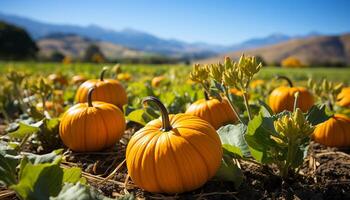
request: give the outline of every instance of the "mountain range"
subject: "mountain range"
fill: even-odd
[[[345,34],[330,36],[318,36],[307,38],[298,38],[279,43],[258,48],[251,49],[243,51],[235,51],[222,54],[209,58],[197,61],[197,62],[205,64],[212,63],[216,63],[223,60],[226,55],[232,58],[237,59],[243,53],[249,55],[253,55],[262,57],[265,62],[271,64],[278,64],[284,59],[288,57],[295,57],[299,59],[303,64],[308,65],[331,65],[333,66],[350,65],[350,33]]]
[[[214,56],[224,52],[243,50],[261,47],[286,41],[296,38],[301,38],[310,37],[321,34],[317,33],[313,33],[303,36],[290,36],[282,34],[275,34],[265,37],[251,39],[238,44],[226,45],[218,45],[201,42],[191,43],[173,39],[164,39],[144,32],[131,29],[124,29],[119,31],[108,29],[95,25],[84,26],[52,24],[38,21],[23,17],[1,13],[0,14],[0,20],[22,27],[27,30],[32,37],[36,40],[40,40],[48,35],[55,33],[74,34],[87,38],[95,40],[99,40],[104,42],[108,42],[125,47],[131,50],[160,54],[173,57],[193,59],[200,59]]]

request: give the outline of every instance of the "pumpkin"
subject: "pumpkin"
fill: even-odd
[[[350,87],[345,87],[347,88],[343,88],[339,94],[338,93],[337,100],[337,105],[345,107],[350,107]]]
[[[61,85],[67,85],[68,83],[67,79],[63,76],[60,74],[50,74],[48,77],[49,80],[53,83],[57,83]]]
[[[50,110],[57,112],[58,114],[63,113],[64,109],[62,105],[58,103],[56,103],[56,104],[51,101],[47,101],[46,100],[45,105],[46,110],[52,111]],[[43,104],[44,103],[40,102],[36,104],[36,108],[38,111],[42,111],[44,110],[43,108]]]
[[[237,118],[235,114],[229,104],[228,100],[224,98],[221,101],[215,98],[208,99],[210,98],[208,96],[205,92],[205,98],[203,99],[198,100],[189,106],[190,107],[186,110],[186,114],[188,114],[196,116],[208,122],[216,129],[217,129],[224,125],[231,123],[235,123],[237,120]]]
[[[243,92],[235,88],[232,88],[229,90],[231,94],[233,94],[237,96],[241,96],[242,97],[243,96]]]
[[[277,88],[274,89],[269,96],[268,103],[269,101],[269,105],[274,113],[278,113],[284,111],[284,110],[293,111],[294,104],[295,98],[294,94],[299,91],[299,95],[297,103],[297,107],[301,109],[303,112],[307,112],[314,104],[314,98],[313,96],[306,88],[302,87],[293,87],[293,85],[290,79],[284,76],[279,76],[278,79],[284,79],[288,81],[289,87],[285,86],[281,86]]]
[[[214,176],[221,163],[222,155],[222,149],[220,140],[214,128],[207,122],[195,116],[184,114],[169,115],[163,104],[156,97],[147,97],[142,101],[145,103],[151,101],[155,103],[161,111],[161,119],[156,119],[150,122],[143,128],[134,134],[127,145],[126,154],[126,162],[129,175],[135,184],[147,191],[172,194],[190,191],[198,188],[205,184],[208,180]]]
[[[85,77],[85,76],[80,75],[76,75],[72,77],[72,83],[76,85],[79,85],[87,80]]]
[[[93,101],[101,101],[113,104],[117,106],[122,110],[123,109],[123,105],[127,104],[127,94],[121,83],[119,81],[111,79],[104,79],[104,74],[107,69],[105,69],[107,68],[103,69],[100,75],[100,79],[96,79],[88,80],[81,84],[78,89],[76,93],[75,100],[76,102],[81,103],[86,102],[89,88],[94,87],[96,87],[95,91],[92,96]]]
[[[335,114],[330,118],[326,121],[316,126],[315,131],[314,129],[313,137],[314,141],[315,141],[321,144],[332,147],[350,147],[350,118],[345,115],[339,114]]]
[[[265,84],[265,81],[261,79],[256,79],[258,80],[254,80],[250,83],[250,87],[254,89],[255,88],[262,86]]]
[[[154,77],[151,82],[152,87],[158,87],[162,82],[166,80],[166,77],[164,76],[156,76],[158,77]]]
[[[95,88],[91,88],[88,92],[87,103],[78,103],[66,111],[62,116],[62,117],[59,129],[59,134],[64,144],[72,150],[81,152],[94,151],[98,151],[113,146],[122,136],[125,130],[126,125],[124,116],[122,112],[119,108],[112,104],[99,101],[92,101],[93,92]]]
[[[131,74],[127,73],[120,73],[117,75],[117,79],[121,81],[130,81],[132,77]]]

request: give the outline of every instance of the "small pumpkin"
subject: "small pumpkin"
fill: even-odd
[[[53,83],[57,83],[61,85],[68,85],[68,82],[66,78],[60,74],[50,74],[48,77],[49,80]]]
[[[340,114],[336,114],[330,118],[326,121],[316,126],[315,131],[314,129],[313,137],[314,141],[315,141],[321,144],[332,147],[350,147],[350,118],[345,115]]]
[[[76,85],[79,85],[87,80],[85,76],[81,75],[76,75],[72,77],[72,83]]]
[[[337,98],[337,105],[345,107],[350,107],[350,87],[346,87],[345,88],[344,87],[338,95]]]
[[[59,134],[64,144],[72,150],[81,152],[94,151],[98,151],[113,146],[122,136],[125,130],[126,125],[124,116],[122,112],[119,108],[112,104],[99,101],[92,101],[93,92],[95,88],[90,88],[88,92],[87,103],[78,103],[65,112],[62,117],[59,129]]]
[[[189,106],[190,107],[186,110],[186,114],[188,114],[196,116],[208,122],[216,129],[217,129],[226,124],[230,123],[234,123],[238,120],[235,114],[229,104],[228,100],[224,98],[221,101],[215,98],[210,99],[206,93],[205,94],[205,98],[203,99],[198,100]]]
[[[162,82],[166,80],[166,77],[164,76],[156,76],[158,77],[154,77],[151,82],[152,87],[158,87]]]
[[[122,110],[123,109],[123,105],[127,104],[127,94],[121,83],[119,81],[111,79],[104,79],[104,75],[106,70],[108,69],[104,68],[101,73],[100,75],[100,79],[96,79],[88,80],[81,84],[78,89],[76,93],[75,100],[76,102],[81,103],[86,102],[87,98],[88,90],[92,87],[96,87],[95,91],[92,96],[93,101],[101,101],[113,104],[117,106]]]
[[[278,79],[283,79],[287,81],[290,87],[282,86],[274,89],[269,96],[268,103],[269,101],[269,105],[274,113],[278,113],[284,111],[284,110],[293,111],[293,109],[295,98],[294,93],[299,92],[299,98],[297,102],[297,107],[301,109],[303,112],[307,112],[314,104],[314,98],[313,96],[306,88],[302,87],[293,87],[293,85],[290,79],[284,76],[279,76]]]
[[[242,97],[243,96],[243,92],[235,88],[232,88],[229,90],[231,94],[233,94],[237,96],[241,96]]]
[[[62,105],[58,103],[55,104],[54,102],[50,101],[46,101],[45,104],[45,108],[50,111],[54,111],[58,114],[63,113],[64,109]],[[43,105],[43,104],[44,103],[40,102],[36,104],[36,108],[37,110],[42,112],[44,110]]]
[[[265,81],[261,79],[256,79],[258,80],[254,80],[250,83],[250,87],[254,89],[255,88],[257,88],[264,85],[265,83]]]
[[[129,175],[135,184],[147,191],[152,192],[168,193],[169,194],[180,193],[193,190],[198,188],[205,184],[208,180],[214,176],[221,163],[222,153],[221,142],[214,128],[207,122],[195,116],[184,114],[169,115],[163,104],[156,97],[148,97],[143,100],[144,103],[153,102],[158,106],[162,114],[161,119],[156,119],[150,122],[143,128],[134,134],[128,144],[126,152],[126,162]]]
[[[117,79],[121,81],[130,81],[132,77],[131,74],[127,73],[120,73],[117,75]]]

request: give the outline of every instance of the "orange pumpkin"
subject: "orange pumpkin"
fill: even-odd
[[[235,88],[231,88],[230,91],[230,93],[235,95],[238,96],[243,96],[243,92]]]
[[[124,115],[119,108],[112,104],[98,101],[92,101],[92,95],[94,88],[91,88],[88,92],[87,103],[78,103],[65,112],[62,117],[59,129],[60,136],[64,144],[72,150],[81,152],[94,151],[98,151],[113,146],[122,136],[126,127]]]
[[[231,123],[235,123],[237,120],[237,118],[235,114],[229,104],[228,100],[224,98],[220,102],[219,100],[214,98],[210,99],[209,99],[207,95],[205,95],[206,99],[201,99],[197,101],[190,105],[188,109],[186,110],[186,114],[188,114],[196,116],[208,122],[216,129],[217,129],[224,125]]]
[[[277,78],[287,80],[289,84],[289,87],[283,86],[281,86],[273,90],[270,95],[268,100],[269,104],[269,105],[274,113],[278,113],[284,111],[284,110],[293,111],[294,102],[295,100],[295,96],[294,96],[296,92],[299,92],[299,95],[297,103],[297,107],[301,109],[303,112],[307,112],[314,104],[314,98],[313,96],[306,88],[302,87],[293,87],[291,80],[284,76],[280,76]]]
[[[50,74],[48,77],[49,80],[53,83],[57,83],[61,85],[67,85],[68,83],[67,79],[63,76],[60,74]]]
[[[127,104],[127,94],[121,83],[119,81],[111,79],[104,79],[104,74],[106,70],[107,69],[103,69],[101,73],[100,78],[99,80],[95,79],[90,80],[86,81],[80,85],[76,93],[76,94],[75,98],[76,102],[81,103],[86,102],[89,88],[94,87],[96,87],[95,91],[92,96],[93,101],[101,101],[113,104],[117,106],[122,110],[123,109],[123,105]]]
[[[151,82],[152,87],[158,87],[165,79],[166,81],[166,77],[164,76],[156,76],[158,77],[154,77]]]
[[[126,160],[128,172],[134,183],[145,190],[152,192],[168,193],[169,194],[180,193],[193,190],[198,188],[205,184],[208,180],[214,176],[221,163],[222,155],[222,149],[220,140],[214,128],[207,122],[195,116],[184,114],[169,115],[165,107],[159,100],[154,97],[146,97],[143,102],[153,101],[161,111],[162,115],[161,119],[157,119],[150,122],[143,128],[134,134],[127,147],[126,154]]]
[[[343,88],[341,92],[338,94],[337,99],[337,105],[345,107],[350,107],[350,87],[345,87],[347,88]]]
[[[130,81],[132,77],[131,74],[127,73],[120,73],[117,75],[117,79],[121,81]]]
[[[58,114],[63,113],[64,109],[62,105],[58,103],[54,103],[51,101],[46,101],[45,104],[45,108],[50,111],[50,110],[54,111]],[[36,108],[38,111],[42,111],[44,110],[43,105],[43,103],[41,102],[36,104]]]
[[[87,80],[85,76],[80,75],[76,75],[72,77],[72,83],[76,85],[79,85]]]
[[[330,118],[326,121],[316,126],[316,127],[313,134],[313,139],[317,142],[324,145],[332,147],[350,147],[350,118],[345,115],[340,114],[336,114]]]
[[[250,83],[250,87],[254,89],[255,88],[262,86],[265,84],[265,81],[261,79],[256,79],[258,80],[254,80]]]

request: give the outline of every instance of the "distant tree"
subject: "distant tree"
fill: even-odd
[[[84,61],[89,62],[95,62],[100,63],[105,61],[105,57],[100,49],[97,45],[93,44],[89,46],[88,47],[85,52],[84,59]]]
[[[13,59],[16,60],[28,59],[35,58],[38,50],[38,48],[27,32],[23,29],[16,26],[11,25],[7,23],[0,21],[0,59],[11,60]]]
[[[50,61],[57,62],[61,62],[64,58],[65,57],[62,53],[58,51],[54,51],[51,55],[50,57]]]
[[[283,60],[282,61],[281,63],[282,67],[291,68],[296,68],[303,67],[303,65],[299,59],[295,57],[289,56],[291,57],[288,57]]]

